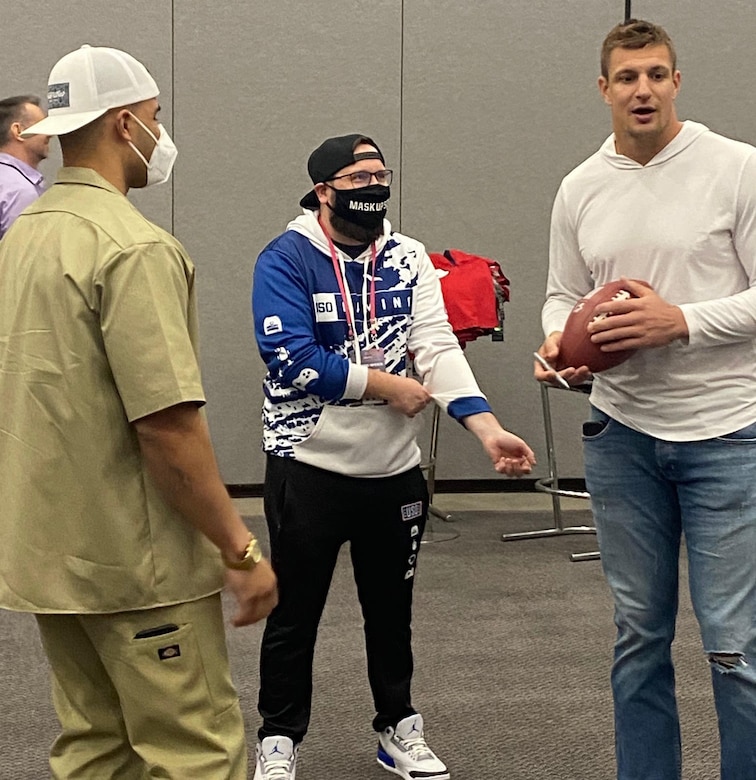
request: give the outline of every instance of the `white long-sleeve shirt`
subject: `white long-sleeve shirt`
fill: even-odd
[[[625,363],[595,376],[591,403],[627,426],[666,441],[695,441],[732,432],[756,421],[756,148],[715,134],[702,125],[688,120],[678,134],[659,154],[644,166],[616,152],[612,135],[598,151],[565,177],[557,194],[552,215],[549,274],[542,323],[545,334],[561,330],[575,302],[593,288],[622,276],[646,280],[664,300],[681,307],[689,330],[689,338],[663,347],[640,350]]]

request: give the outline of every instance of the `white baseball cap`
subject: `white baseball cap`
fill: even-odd
[[[46,135],[64,135],[89,124],[110,109],[129,105],[157,97],[159,92],[156,82],[144,66],[128,53],[113,48],[84,46],[62,57],[52,69],[48,82],[48,117],[27,128],[21,133],[22,137],[39,134]]]

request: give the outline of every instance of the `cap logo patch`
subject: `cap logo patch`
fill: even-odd
[[[70,107],[70,86],[68,82],[52,84],[48,86],[47,100],[49,109],[61,109]]]

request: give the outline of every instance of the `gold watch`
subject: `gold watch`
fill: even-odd
[[[237,560],[230,560],[223,555],[223,561],[226,567],[235,570],[252,570],[259,562],[262,558],[262,550],[256,537],[250,533],[248,542],[241,558]]]

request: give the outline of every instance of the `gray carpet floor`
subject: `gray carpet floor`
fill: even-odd
[[[584,535],[501,543],[501,533],[549,526],[549,513],[526,511],[457,511],[453,525],[434,520],[436,531],[457,530],[459,538],[422,546],[416,583],[414,642],[416,661],[414,704],[425,717],[428,742],[450,767],[453,780],[611,780],[614,776],[611,698],[608,679],[614,630],[609,596],[598,561],[571,563],[569,553],[594,549],[595,537]],[[366,679],[360,614],[346,550],[342,552],[322,623],[315,663],[313,719],[299,759],[297,780],[375,780],[392,777],[375,763],[375,737],[370,728],[373,711]],[[46,754],[57,728],[49,697],[46,665],[32,616],[0,612],[0,663],[4,674],[0,711],[0,779],[35,780],[48,777]],[[689,601],[683,596],[675,648],[684,748],[684,780],[713,780],[718,777],[718,748],[710,680]],[[229,649],[252,744],[258,723],[256,711],[257,659],[262,627],[229,628]],[[569,522],[588,522],[588,513],[569,512]],[[248,525],[265,537],[261,518],[252,517]]]

